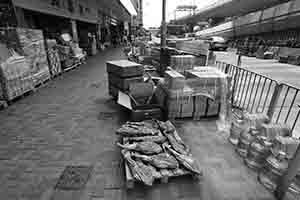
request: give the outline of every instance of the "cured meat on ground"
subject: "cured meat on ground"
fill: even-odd
[[[191,156],[185,155],[180,154],[174,150],[169,146],[168,145],[164,145],[165,148],[169,150],[174,157],[178,160],[181,165],[182,165],[187,169],[194,173],[199,174],[203,174],[200,171],[195,159],[194,160]]]
[[[116,144],[120,147],[124,149],[136,151],[140,152],[147,155],[156,154],[157,154],[161,153],[163,149],[162,148],[161,146],[153,142],[136,142],[138,143],[126,144],[123,145],[119,143]]]
[[[147,136],[151,136],[158,135],[160,131],[157,129],[153,128],[152,129],[148,123],[140,122],[127,122],[120,128],[115,133],[124,137],[134,137]]]
[[[123,153],[124,158],[128,164],[134,178],[139,181],[143,182],[146,185],[152,186],[154,179],[153,173],[149,167],[141,162],[142,161],[136,161],[131,158],[130,153],[130,152],[126,150],[122,150],[122,155]]]
[[[167,139],[166,137],[161,134],[160,134],[156,136],[151,136],[135,137],[129,137],[128,139],[129,141],[138,142],[144,141],[153,142],[161,144],[165,142]]]
[[[163,153],[151,156],[147,156],[135,153],[133,153],[132,156],[136,158],[138,158],[144,161],[149,163],[155,167],[157,168],[164,169],[168,168],[169,169],[175,169],[179,167],[179,164],[175,158],[171,155],[167,153]]]
[[[176,130],[172,131],[174,132],[164,132],[164,134],[168,139],[169,143],[170,143],[174,150],[181,154],[186,155],[190,154],[189,153],[189,150],[187,146],[186,146],[178,135]]]

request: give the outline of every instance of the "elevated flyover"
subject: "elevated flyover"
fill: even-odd
[[[287,0],[220,0],[213,4],[197,11],[195,15],[183,17],[176,20],[176,23],[183,23],[187,24],[196,23],[199,21],[209,20],[207,19],[211,18],[224,18],[228,17],[244,15],[245,14],[273,6],[281,3],[289,1]]]

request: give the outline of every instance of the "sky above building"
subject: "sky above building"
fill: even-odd
[[[144,25],[146,28],[151,27],[159,27],[161,23],[162,13],[162,0],[143,0],[143,15]],[[166,13],[167,21],[171,20],[175,18],[175,14],[174,11],[178,5],[196,5],[198,10],[199,8],[204,8],[220,0],[167,0],[167,6]],[[176,14],[176,18],[186,15],[191,14],[188,12],[177,12]]]

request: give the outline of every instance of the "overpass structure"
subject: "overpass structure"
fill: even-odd
[[[300,24],[296,22],[300,19],[300,0],[292,0],[288,1],[284,0],[253,0],[249,1],[245,0],[222,0],[196,13],[195,15],[181,18],[176,21],[176,23],[192,24],[196,25],[198,21],[211,21],[211,27],[198,32],[197,34],[203,36],[210,36],[217,35],[232,38],[255,35],[270,37],[275,37],[279,40],[298,39]]]

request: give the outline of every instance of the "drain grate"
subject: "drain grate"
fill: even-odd
[[[84,188],[90,176],[93,169],[93,167],[91,166],[67,166],[64,170],[59,179],[55,187],[56,189],[65,190],[80,190]]]

